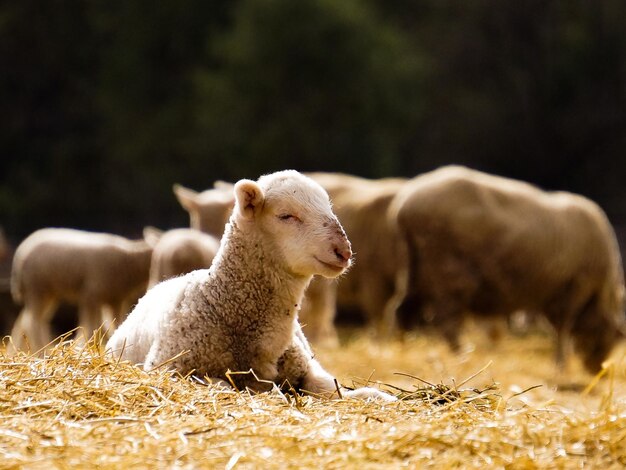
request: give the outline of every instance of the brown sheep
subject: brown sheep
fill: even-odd
[[[527,183],[490,175],[458,166],[450,166],[416,177],[402,189],[390,208],[389,215],[407,241],[409,249],[409,267],[407,294],[397,313],[400,326],[409,328],[420,312],[430,312],[452,348],[458,349],[460,329],[464,312],[486,315],[507,315],[519,309],[542,312],[555,329],[557,336],[556,360],[559,366],[565,366],[567,339],[573,336],[575,348],[589,371],[597,371],[612,348],[623,335],[624,313],[624,285],[621,259],[614,231],[602,210],[593,202],[581,196],[563,192],[545,192]]]
[[[78,319],[84,335],[89,336],[105,322],[114,320],[121,321],[133,302],[146,290],[152,250],[144,240],[132,241],[120,236],[100,233],[93,233],[70,229],[48,228],[35,231],[19,245],[15,253],[11,278],[11,291],[16,302],[24,306],[15,322],[11,335],[15,346],[19,349],[29,346],[33,350],[38,350],[51,340],[50,322],[60,302],[78,305]]]
[[[149,288],[161,281],[197,270],[209,267],[219,248],[219,240],[213,236],[194,229],[180,228],[163,232],[153,227],[145,227],[144,232],[144,238],[153,248],[150,272]]]
[[[355,262],[352,268],[338,283],[316,278],[308,290],[301,314],[301,319],[306,334],[315,343],[336,344],[336,334],[334,323],[335,309],[356,309],[363,314],[368,325],[376,334],[383,336],[389,332],[390,326],[386,320],[393,316],[399,300],[396,290],[398,270],[405,248],[397,233],[388,222],[386,215],[390,202],[407,180],[402,178],[387,178],[374,180],[338,173],[310,173],[310,177],[319,183],[330,195],[336,213],[351,241],[355,254]]]
[[[178,184],[174,185],[173,190],[180,204],[190,214],[190,227],[220,238],[224,231],[225,226],[228,221],[235,203],[233,185],[222,181],[218,181],[214,184],[214,188],[203,191],[199,193],[183,186]]]

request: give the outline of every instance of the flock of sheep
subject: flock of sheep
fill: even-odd
[[[210,378],[223,385],[262,391],[278,385],[327,396],[350,395],[392,400],[391,396],[375,389],[343,390],[315,359],[308,341],[336,345],[335,317],[337,309],[357,309],[380,338],[397,331],[432,323],[455,350],[460,348],[459,333],[466,314],[504,317],[521,310],[545,316],[557,334],[556,361],[563,366],[571,339],[589,372],[597,371],[616,343],[624,336],[624,277],[615,233],[601,208],[584,197],[564,192],[546,192],[528,184],[452,165],[408,179],[394,178],[371,180],[342,174],[322,173],[301,174],[291,169],[232,184],[219,182],[201,194],[177,185],[173,189],[182,207],[189,212],[191,228],[163,232],[146,227],[143,240],[133,241],[114,235],[48,228],[32,233],[14,252],[11,279],[12,296],[23,306],[6,344],[11,349],[40,349],[52,339],[50,323],[61,300],[78,305],[78,322],[87,336],[104,324],[104,330],[113,331],[106,348],[113,354],[150,369],[165,364],[181,373]]]

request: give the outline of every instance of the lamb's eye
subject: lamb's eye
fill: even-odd
[[[298,216],[291,214],[287,213],[282,214],[278,215],[278,218],[283,221],[292,222],[300,222],[301,220]]]

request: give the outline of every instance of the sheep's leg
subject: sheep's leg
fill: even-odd
[[[375,388],[369,387],[363,387],[352,390],[339,387],[336,381],[316,360],[311,358],[308,365],[308,369],[302,381],[302,390],[307,391],[313,394],[325,396],[336,399],[342,397],[346,397],[364,399],[374,399],[386,401],[397,401],[396,397]]]
[[[572,349],[572,336],[575,319],[586,309],[590,300],[591,293],[589,288],[583,288],[584,283],[579,283],[574,280],[566,284],[562,290],[558,293],[547,306],[545,310],[546,315],[555,329],[556,333],[555,361],[558,373],[566,374],[569,367],[568,358]]]
[[[571,333],[569,329],[565,328],[559,328],[556,332],[556,339],[555,360],[556,366],[559,371],[565,371],[567,367],[567,358],[569,357],[569,353],[571,349]]]
[[[122,302],[117,304],[105,305],[101,310],[101,316],[100,323],[97,328],[93,330],[96,335],[94,339],[96,343],[103,343],[108,340],[117,326],[119,326],[117,319],[119,319],[124,307]]]
[[[407,269],[399,269],[395,276],[393,283],[393,292],[384,305],[382,316],[379,328],[383,338],[390,338],[400,332],[397,315],[398,309],[402,303],[408,291],[408,278],[409,274]]]
[[[463,310],[458,302],[453,298],[437,299],[432,305],[434,313],[434,322],[449,346],[451,351],[457,353],[461,350],[460,335],[460,331],[463,325],[464,320],[463,315]]]
[[[129,314],[133,307],[134,301],[129,299],[126,299],[120,303],[116,312],[115,311],[114,325],[112,326],[116,327],[120,325],[126,318]]]
[[[105,337],[110,337],[115,329],[124,321],[130,310],[131,302],[127,301],[123,301],[115,304],[105,306],[102,310],[101,326],[100,330]]]
[[[301,326],[298,322],[295,322],[294,329],[294,337],[293,341],[298,343],[299,348],[301,348],[307,356],[312,357],[314,356],[312,349],[305,335]]]
[[[366,314],[370,328],[375,337],[381,339],[390,337],[394,322],[390,322],[390,318],[393,314],[387,311],[387,308],[394,309],[397,305],[393,303],[394,297],[394,285],[386,279],[372,275],[367,283],[363,287],[360,297],[362,300],[362,307]]]
[[[27,302],[15,321],[11,334],[15,349],[25,350],[29,349],[34,352],[42,348],[52,340],[52,335],[50,321],[57,306],[55,301],[48,299],[44,299],[33,302]]]
[[[548,316],[555,329],[556,336],[555,355],[555,363],[557,371],[557,375],[566,375],[569,367],[568,361],[572,348],[572,334],[573,320],[571,316],[567,316],[562,312],[555,313],[554,311],[549,311]]]
[[[301,323],[303,324],[306,335],[314,344],[327,347],[337,347],[339,343],[338,335],[334,324],[334,320],[336,315],[336,306],[337,286],[336,282],[322,278],[315,278],[308,287],[303,301],[303,305],[299,315]]]
[[[78,316],[80,331],[77,340],[81,342],[81,335],[83,341],[88,341],[92,336],[101,326],[102,308],[103,307],[89,300],[83,300],[79,306]]]
[[[296,330],[291,347],[286,350],[279,360],[278,369],[278,382],[287,382],[304,392],[320,396],[337,399],[341,396],[360,398],[371,398],[394,401],[395,397],[373,388],[365,387],[355,390],[348,390],[340,388],[333,376],[328,373],[311,354],[306,343],[306,338],[300,336]]]

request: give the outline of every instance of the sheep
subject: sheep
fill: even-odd
[[[194,229],[180,228],[163,232],[153,227],[145,227],[144,232],[144,238],[153,248],[148,287],[151,287],[164,280],[199,269],[210,267],[219,247],[219,240],[212,236]]]
[[[388,178],[373,180],[337,173],[309,173],[310,177],[316,181],[328,192],[333,204],[333,208],[347,233],[356,254],[356,261],[348,274],[337,283],[331,283],[322,279],[315,279],[308,291],[300,317],[308,337],[316,344],[322,342],[328,345],[336,343],[336,332],[334,324],[336,309],[356,309],[362,312],[371,331],[378,337],[386,337],[393,326],[388,322],[399,302],[399,295],[396,291],[398,268],[405,252],[403,242],[387,222],[386,215],[389,204],[407,180],[403,178]]]
[[[84,335],[88,337],[104,323],[120,319],[130,306],[146,290],[152,250],[144,240],[133,241],[117,235],[59,228],[45,228],[32,233],[18,247],[14,256],[11,278],[11,290],[15,302],[24,305],[15,322],[11,334],[14,346],[20,349],[29,346],[33,350],[38,350],[51,340],[50,322],[60,302],[64,301],[78,306],[78,321]]]
[[[214,188],[198,193],[179,184],[174,185],[173,190],[180,204],[189,214],[191,227],[217,237],[221,237],[226,222],[231,213],[235,202],[231,183],[218,181],[214,183]],[[332,281],[316,276],[309,286],[301,307],[300,317],[303,321],[303,327],[308,338],[311,342],[319,346],[334,347],[338,345],[338,336],[334,324],[336,305],[336,288]]]
[[[218,181],[214,183],[214,188],[198,193],[179,184],[174,184],[173,189],[174,193],[182,207],[189,213],[190,219],[190,227],[217,237],[219,238],[223,234],[225,225],[228,221],[234,205],[233,184],[225,182]]]
[[[235,206],[211,268],[164,281],[150,289],[112,336],[106,347],[113,355],[143,366],[147,371],[164,364],[183,375],[192,374],[231,383],[238,389],[246,388],[260,392],[269,390],[276,384],[288,384],[298,390],[336,397],[339,393],[334,378],[314,359],[309,345],[300,328],[297,315],[305,290],[313,275],[317,274],[332,278],[339,276],[350,266],[352,253],[349,241],[331,208],[327,193],[315,182],[293,169],[261,176],[257,181],[242,179],[234,185]],[[344,391],[342,395],[395,400],[393,396],[376,389],[366,387],[353,391]],[[252,370],[254,375],[230,373]]]
[[[564,192],[547,192],[523,182],[487,174],[459,166],[448,166],[416,177],[401,189],[389,208],[389,218],[408,243],[409,255],[406,295],[397,311],[399,327],[409,328],[420,312],[431,312],[448,343],[455,350],[459,349],[459,332],[464,312],[486,316],[507,315],[517,310],[541,312],[554,327],[556,334],[556,362],[559,369],[564,370],[570,336],[586,368],[591,372],[597,371],[617,341],[624,336],[624,280],[620,254],[614,232],[604,212],[593,202],[582,196]]]
[[[361,311],[372,331],[383,338],[393,328],[388,319],[392,317],[400,296],[395,290],[399,261],[403,257],[404,249],[402,243],[386,222],[387,207],[399,188],[407,181],[403,178],[388,178],[372,180],[345,174],[316,172],[307,174],[327,191],[333,203],[334,209],[357,253],[357,261],[346,276],[339,283],[316,276],[307,290],[300,313],[300,317],[306,337],[315,345],[335,348],[339,342],[334,322],[337,308],[357,309]],[[221,221],[225,214],[229,214],[233,199],[224,195],[223,188],[229,188],[228,183],[216,182],[216,188],[198,194],[179,185],[175,185],[175,192],[181,204],[190,214],[191,226],[220,236],[222,232],[215,229],[215,221]]]

